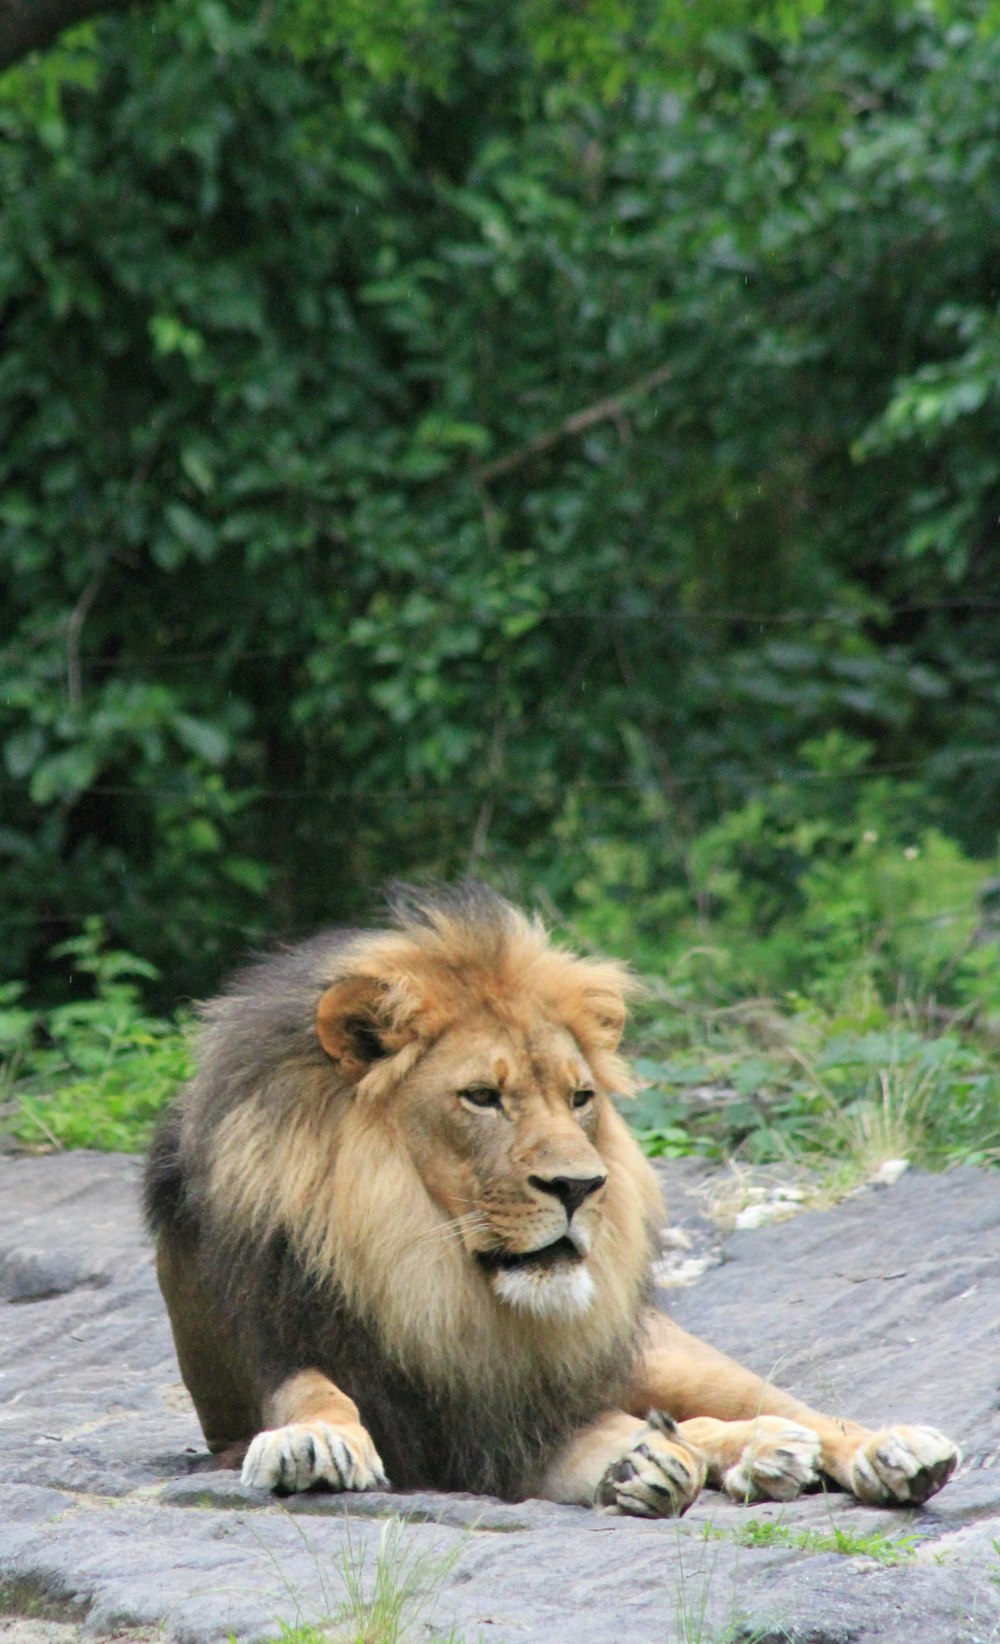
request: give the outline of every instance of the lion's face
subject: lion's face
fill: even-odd
[[[509,1373],[512,1386],[544,1362],[552,1374],[587,1373],[630,1352],[649,1276],[653,1232],[661,1212],[657,1182],[609,1097],[630,1088],[629,1071],[617,1054],[631,978],[616,962],[576,957],[551,943],[542,927],[493,897],[482,907],[433,909],[394,931],[366,933],[313,954],[293,1011],[313,1010],[312,1027],[262,1073],[253,1068],[251,1092],[216,1126],[208,1194],[222,1223],[291,1239],[301,1262],[320,1285],[332,1277],[343,1302],[372,1328],[396,1361],[434,1380],[468,1386]],[[230,1060],[245,1064],[246,1002],[236,994],[219,1011],[217,1028]],[[211,1089],[224,1078],[216,1066]]]
[[[448,926],[415,943],[411,937],[373,939],[357,950],[357,971],[330,985],[319,1002],[316,1021],[320,1043],[341,1077],[355,1089],[354,1108],[386,1128],[417,1174],[434,1210],[433,1227],[415,1236],[462,1253],[472,1283],[505,1309],[553,1319],[573,1317],[589,1310],[602,1274],[609,1280],[613,1234],[605,1224],[631,1222],[626,1180],[642,1170],[609,1101],[610,1093],[628,1087],[628,1072],[615,1054],[624,1022],[627,973],[612,962],[582,960],[552,946],[541,929],[511,913],[494,944]]]
[[[246,1094],[215,1127],[208,1195],[220,1224],[253,1230],[253,1238],[285,1237],[318,1287],[332,1278],[342,1301],[400,1364],[434,1382],[470,1388],[502,1379],[519,1386],[542,1365],[555,1376],[605,1376],[601,1366],[627,1361],[644,1303],[661,1204],[655,1177],[610,1098],[631,1088],[627,1066],[617,1055],[631,980],[622,964],[567,954],[534,922],[492,897],[483,906],[433,907],[396,931],[371,932],[308,954],[309,968],[294,970],[296,989],[267,1066],[260,1068],[243,995],[222,1002],[201,1056],[211,1093],[239,1074],[251,1081]],[[289,1038],[287,1022],[301,1023],[312,1012],[310,1030]]]
[[[443,1214],[439,1237],[457,1240],[500,1302],[542,1315],[585,1311],[594,1293],[588,1259],[600,1232],[608,1169],[600,1150],[602,1119],[607,1101],[586,1058],[568,1030],[539,1018],[525,1031],[516,1031],[485,1014],[441,1035],[396,1093],[393,1118],[431,1199]]]

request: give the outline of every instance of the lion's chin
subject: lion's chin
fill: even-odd
[[[493,1273],[491,1280],[495,1295],[506,1304],[520,1311],[551,1319],[570,1319],[584,1314],[591,1306],[596,1291],[591,1273],[583,1263],[568,1264],[564,1262],[556,1266],[502,1268]]]

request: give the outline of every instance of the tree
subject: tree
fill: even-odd
[[[592,895],[650,902],[660,926],[723,894],[718,852],[701,875],[698,842],[732,817],[724,866],[755,852],[762,920],[795,898],[814,805],[837,808],[831,851],[887,769],[920,780],[883,800],[899,826],[941,822],[971,851],[992,849],[996,799],[995,520],[999,488],[994,273],[1000,152],[996,40],[977,33],[975,6],[945,27],[926,11],[890,15],[876,3],[783,39],[735,28],[699,35],[693,83],[628,82],[606,97],[602,36],[545,38],[543,8],[452,5],[446,48],[410,77],[351,48],[275,37],[269,19],[216,1],[106,19],[80,51],[80,72],[55,86],[27,66],[5,110],[0,239],[0,562],[3,568],[0,727],[4,765],[5,960],[14,973],[38,963],[53,935],[102,910],[118,939],[163,965],[169,989],[202,989],[250,942],[356,913],[387,873],[487,870],[579,907]],[[775,783],[795,789],[786,850],[761,852],[746,807],[773,801]]]
[[[0,0],[0,71],[17,63],[30,53],[43,50],[51,45],[63,31],[100,13],[121,10],[139,0]]]

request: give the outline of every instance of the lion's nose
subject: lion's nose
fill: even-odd
[[[529,1178],[529,1184],[541,1191],[552,1194],[559,1199],[565,1209],[568,1219],[572,1219],[576,1211],[585,1200],[604,1185],[607,1179],[606,1174],[586,1178],[562,1176],[546,1178],[532,1174]]]

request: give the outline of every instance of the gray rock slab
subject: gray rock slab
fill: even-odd
[[[182,1470],[205,1448],[180,1376],[137,1206],[141,1162],[133,1158],[83,1152],[22,1159],[0,1159],[0,1467],[0,1482],[41,1482],[54,1487],[118,1496]]]
[[[868,1187],[830,1210],[809,1212],[753,1232],[734,1233],[724,1242],[722,1263],[693,1288],[667,1291],[660,1298],[677,1322],[821,1408],[876,1425],[898,1420],[931,1422],[957,1438],[969,1459],[983,1466],[997,1462],[1000,1443],[1000,1174],[963,1168],[939,1177],[910,1171],[891,1187]],[[673,1195],[673,1215],[683,1220],[683,1196]]]
[[[722,1263],[663,1299],[681,1323],[816,1403],[869,1420],[933,1420],[961,1442],[968,1457],[956,1479],[920,1512],[872,1511],[839,1494],[744,1509],[707,1492],[681,1523],[626,1520],[534,1501],[513,1505],[461,1495],[310,1495],[281,1503],[212,1468],[180,1378],[137,1209],[137,1160],[81,1152],[0,1162],[0,1644],[68,1644],[84,1635],[196,1644],[276,1638],[285,1624],[347,1622],[352,1583],[367,1592],[389,1577],[410,1590],[405,1612],[411,1639],[553,1644],[711,1644],[723,1638],[746,1644],[914,1644],[1000,1644],[1000,1175],[964,1170],[940,1178],[910,1173],[890,1189],[868,1189],[837,1207],[721,1240]],[[666,1168],[672,1222],[706,1240],[700,1177]]]

